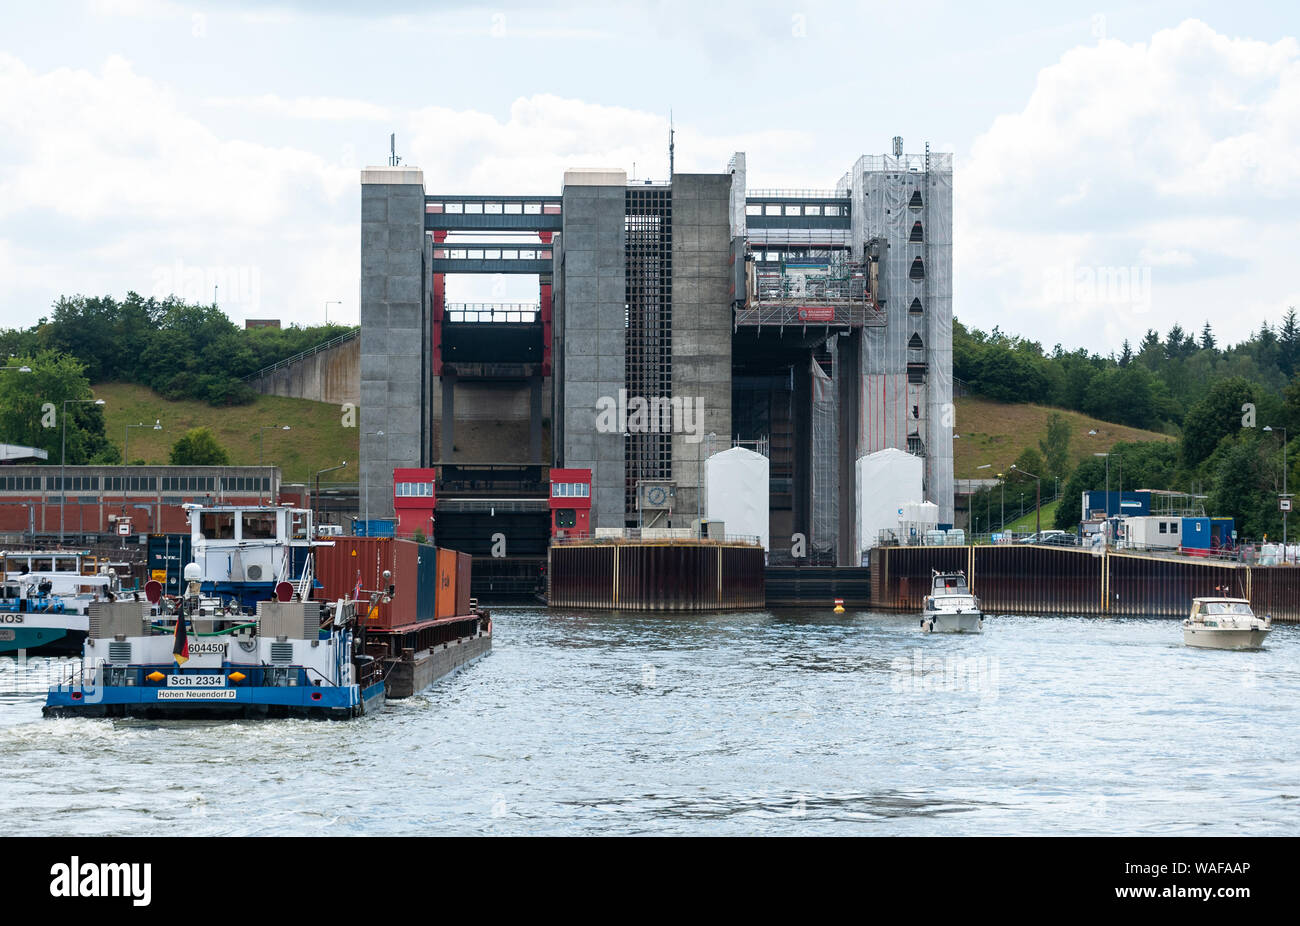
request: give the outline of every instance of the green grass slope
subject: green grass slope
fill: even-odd
[[[167,464],[170,446],[191,427],[209,427],[236,465],[257,465],[259,461],[259,432],[264,443],[264,463],[281,467],[284,482],[305,482],[314,478],[316,472],[347,460],[349,466],[321,477],[328,482],[355,482],[358,478],[359,427],[343,428],[341,411],[337,405],[306,400],[261,395],[251,406],[217,407],[190,400],[171,401],[163,398],[146,387],[122,383],[101,383],[94,386],[95,397],[104,399],[107,436],[121,449],[124,445],[126,424],[162,422],[163,431],[155,431],[150,427],[130,429],[128,463],[141,458],[148,464]],[[286,424],[292,429],[287,432],[277,429]],[[277,428],[258,432],[262,426]]]

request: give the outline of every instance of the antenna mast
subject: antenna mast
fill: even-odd
[[[390,156],[388,162],[389,166],[399,166],[401,158],[396,155],[395,148],[395,133],[390,133]]]
[[[675,131],[673,123],[673,118],[671,108],[670,111],[670,133],[669,156],[669,178],[671,179],[674,173],[674,153],[675,143],[674,139]]]

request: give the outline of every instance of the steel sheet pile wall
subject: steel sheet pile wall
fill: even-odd
[[[920,610],[932,570],[964,569],[986,612],[1001,613],[1186,617],[1194,597],[1223,596],[1249,598],[1258,613],[1269,614],[1278,621],[1300,621],[1300,568],[1293,566],[1251,566],[1207,562],[1203,560],[1118,553],[1097,554],[1086,550],[1040,546],[998,545],[970,547],[877,547],[871,554],[872,607],[887,610]]]
[[[1292,565],[1252,567],[1249,571],[1250,598],[1257,613],[1271,615],[1276,621],[1295,622],[1300,621],[1300,567]]]
[[[556,607],[606,608],[679,611],[760,608],[764,606],[764,559],[762,547],[709,544],[622,544],[562,545],[551,548],[549,605]]]
[[[1189,614],[1193,598],[1218,596],[1249,597],[1249,570],[1245,567],[1136,555],[1112,554],[1106,557],[1108,568],[1107,584],[1108,612],[1113,615],[1140,615],[1184,618]]]
[[[1102,557],[1077,549],[1022,545],[977,546],[973,548],[973,573],[967,573],[985,611],[1009,613],[1098,614],[1103,612]]]
[[[553,607],[598,608],[614,608],[614,545],[590,546],[571,545],[550,548],[548,575],[548,604]]]
[[[744,547],[723,547],[722,555],[721,607],[730,609],[747,608],[763,608],[766,603],[765,579],[766,575],[765,560],[760,551]]]
[[[924,598],[930,590],[932,571],[969,571],[970,547],[876,547],[871,552],[870,566],[874,607],[904,610],[920,610]]]

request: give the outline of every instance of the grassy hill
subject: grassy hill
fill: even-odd
[[[170,446],[191,427],[208,426],[236,465],[258,465],[260,432],[264,443],[264,463],[281,467],[284,482],[307,482],[320,470],[347,460],[350,465],[321,478],[335,482],[355,482],[358,478],[358,452],[360,428],[342,428],[340,408],[334,404],[272,396],[260,396],[251,406],[213,407],[203,402],[187,400],[169,401],[146,387],[121,383],[101,383],[94,386],[95,397],[104,399],[107,437],[122,449],[126,424],[152,424],[158,418],[164,430],[155,432],[151,427],[130,429],[129,460],[143,459],[150,464],[167,464]],[[288,433],[277,429],[287,423],[291,429]],[[278,428],[259,432],[261,426]]]
[[[1038,441],[1046,435],[1048,416],[1058,411],[1071,425],[1070,453],[1074,465],[1095,452],[1106,452],[1113,443],[1135,441],[1166,441],[1175,439],[1167,435],[1101,421],[1080,413],[1031,404],[1003,403],[975,396],[956,398],[956,422],[953,432],[961,437],[954,441],[954,468],[956,478],[991,478],[992,473],[1005,471],[1028,446],[1038,447]],[[991,464],[988,470],[976,469],[983,464]]]

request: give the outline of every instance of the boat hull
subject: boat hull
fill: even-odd
[[[29,626],[0,628],[0,656],[23,653],[30,656],[80,655],[86,635],[86,631],[57,627],[37,627]]]
[[[1261,649],[1270,629],[1220,628],[1201,628],[1184,626],[1184,643],[1192,647],[1237,650]]]
[[[928,611],[922,613],[921,626],[926,633],[978,633],[983,631],[983,616],[979,611],[961,612],[944,612]]]
[[[348,719],[379,710],[385,701],[384,683],[377,682],[364,690],[355,685],[347,686],[233,687],[229,688],[176,690],[155,686],[70,686],[49,691],[43,713],[47,717],[110,717],[156,719],[252,719],[272,718]],[[168,692],[161,699],[158,692]]]
[[[412,656],[391,661],[386,676],[386,697],[396,700],[410,697],[442,678],[477,660],[488,653],[491,648],[491,630],[470,637],[466,637],[425,650]]]

